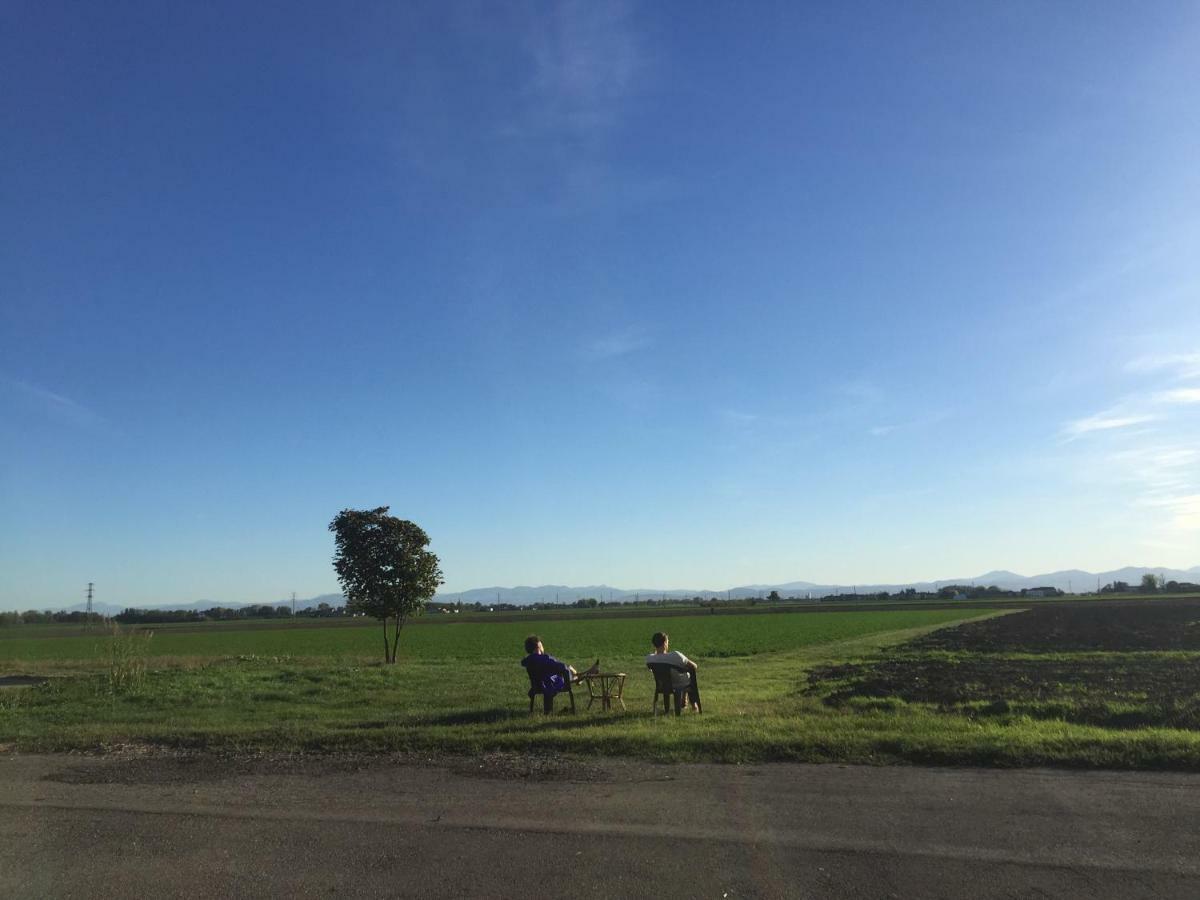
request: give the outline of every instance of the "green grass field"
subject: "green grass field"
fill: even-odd
[[[921,762],[1009,765],[1049,764],[1200,769],[1200,734],[1184,729],[1117,730],[1066,721],[1017,717],[987,720],[906,702],[829,704],[811,690],[808,674],[821,667],[883,659],[898,645],[957,621],[996,613],[977,609],[694,616],[661,621],[600,618],[567,621],[439,624],[406,629],[397,666],[381,666],[382,641],[379,626],[174,632],[164,629],[147,644],[148,672],[141,688],[124,694],[109,690],[106,637],[10,637],[0,642],[0,675],[45,673],[51,680],[42,686],[0,689],[0,747],[22,750],[100,749],[126,743],[244,751],[463,753],[494,750],[617,755],[655,760]],[[579,715],[529,716],[521,641],[532,630],[542,635],[549,652],[582,668],[599,656],[605,669],[627,671],[626,712],[583,711]],[[655,718],[649,712],[652,681],[642,662],[653,629],[670,630],[673,645],[699,661],[706,714]]]

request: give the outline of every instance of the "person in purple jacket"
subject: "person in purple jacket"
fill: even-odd
[[[541,639],[536,635],[531,635],[525,639],[524,646],[528,655],[521,661],[521,665],[535,674],[547,696],[566,690],[569,683],[577,683],[585,675],[594,674],[599,671],[599,659],[581,675],[571,666],[558,660],[546,653]]]

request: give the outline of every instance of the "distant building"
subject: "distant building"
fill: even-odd
[[[1048,597],[1057,596],[1061,593],[1057,588],[1051,587],[1037,587],[1033,588],[1022,590],[1022,595],[1028,597]]]

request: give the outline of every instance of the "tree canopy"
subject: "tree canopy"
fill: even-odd
[[[426,549],[430,541],[426,532],[413,522],[388,515],[389,506],[369,510],[342,509],[328,527],[334,533],[336,552],[333,563],[350,611],[364,613],[380,620],[384,630],[385,662],[394,663],[401,629],[409,616],[420,612],[443,582],[438,557]],[[394,623],[391,638],[388,633],[389,619]]]

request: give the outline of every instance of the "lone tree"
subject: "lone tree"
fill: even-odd
[[[328,526],[335,535],[336,554],[333,563],[346,598],[348,610],[367,614],[381,620],[384,633],[385,662],[394,664],[401,630],[409,616],[420,612],[443,582],[438,557],[425,549],[429,543],[429,536],[415,523],[387,515],[387,506],[369,510],[343,509]],[[389,638],[389,619],[394,620]]]

